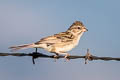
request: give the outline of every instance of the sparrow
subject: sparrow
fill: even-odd
[[[69,51],[76,47],[78,44],[80,39],[84,32],[88,31],[88,30],[81,21],[75,21],[65,32],[61,32],[57,34],[56,34],[43,38],[38,41],[34,43],[29,44],[25,44],[16,46],[12,46],[8,48],[12,50],[10,51],[16,51],[22,49],[33,48],[37,48],[35,49],[40,48],[45,49],[47,51],[51,53],[55,53],[56,54],[55,57],[59,56],[60,55],[65,55],[64,58],[67,59],[68,59],[67,57],[71,55],[67,52]]]

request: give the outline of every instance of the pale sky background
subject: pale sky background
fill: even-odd
[[[66,31],[69,26],[75,21],[77,20],[82,21],[89,31],[84,34],[81,39],[79,44],[76,48],[69,52],[70,54],[77,55],[85,55],[86,51],[88,47],[93,55],[102,56],[116,57],[120,57],[120,4],[120,0],[0,0],[0,52],[9,52],[8,47],[12,45],[17,45],[26,43],[30,43],[38,41],[40,38],[60,32]],[[0,80],[89,80],[116,80],[120,79],[120,62],[114,61],[93,61],[86,65],[84,64],[84,60],[80,59],[75,60],[71,60],[68,62],[64,62],[64,59],[57,60],[55,63],[53,59],[40,59],[40,58],[36,60],[36,65],[32,65],[31,57],[14,57],[10,56],[8,57],[0,57]],[[26,49],[28,50],[23,50],[17,52],[24,52],[28,53],[34,51],[34,49]],[[44,52],[46,54],[53,55],[41,49],[39,49],[40,52]]]

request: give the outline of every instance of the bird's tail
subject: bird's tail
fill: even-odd
[[[10,50],[11,48],[11,51],[16,51],[21,49],[34,48],[35,44],[33,43],[31,44],[26,44],[22,45],[14,46],[9,47]]]

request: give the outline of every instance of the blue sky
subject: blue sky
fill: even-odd
[[[85,55],[86,51],[88,47],[93,55],[101,56],[120,57],[120,38],[119,34],[120,24],[119,20],[120,18],[120,4],[119,6],[120,1],[118,0],[58,0],[22,0],[0,0],[0,52],[9,52],[8,47],[12,45],[16,45],[28,43],[32,43],[37,41],[41,38],[60,32],[66,31],[69,26],[75,21],[77,20],[82,21],[89,31],[85,33],[84,34],[81,39],[79,45],[71,51],[69,53],[73,55]],[[64,62],[64,59],[57,60],[55,63],[53,59],[37,59],[36,61],[36,65],[33,65],[30,57],[14,57],[10,56],[8,57],[0,57],[0,79],[3,80],[57,80],[81,80],[79,79],[85,80],[89,80],[87,79],[94,80],[117,80],[120,78],[119,73],[120,75],[120,71],[119,69],[120,63],[116,61],[95,61],[89,62],[88,66],[84,64],[84,60],[80,59],[76,60],[71,60],[68,62]],[[17,52],[24,52],[28,53],[34,51],[34,49],[26,49],[28,50],[23,50]],[[46,54],[52,54],[40,49],[39,50],[40,52],[44,52]]]

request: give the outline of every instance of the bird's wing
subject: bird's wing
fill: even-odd
[[[62,32],[58,34],[53,35],[56,37],[56,38],[61,40],[61,42],[69,42],[73,40],[74,39],[74,35],[68,32]]]
[[[44,43],[51,44],[57,43],[68,42],[73,40],[73,35],[66,32],[61,32],[61,33],[53,35],[54,36],[50,36],[43,38],[39,41],[34,44],[40,44]]]
[[[59,42],[60,42],[60,40],[53,36],[50,36],[43,38],[39,41],[34,44],[41,44],[46,43],[53,44]]]

